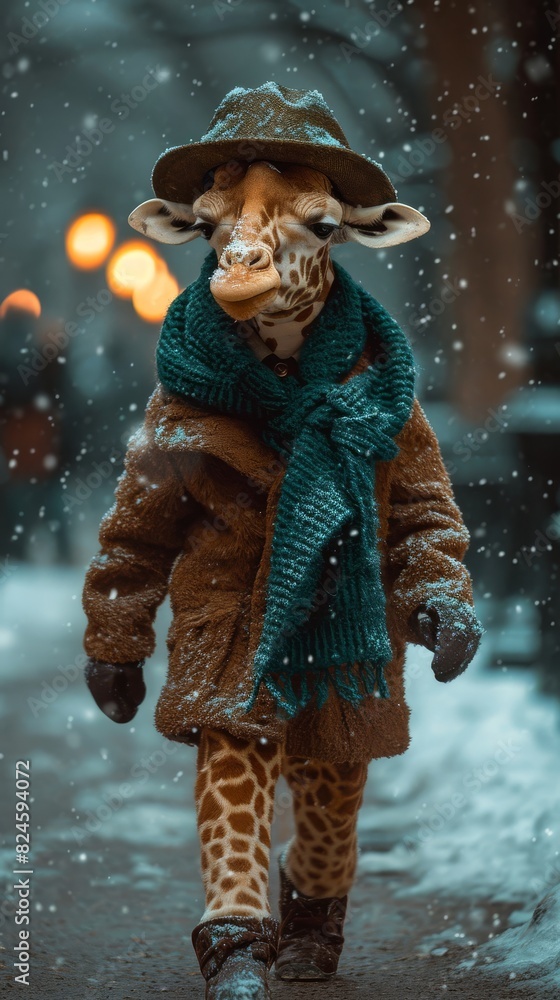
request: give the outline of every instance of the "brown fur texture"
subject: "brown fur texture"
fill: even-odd
[[[174,617],[168,638],[169,673],[156,710],[156,728],[170,739],[197,744],[202,726],[224,731],[239,739],[264,739],[282,743],[287,754],[339,763],[365,762],[402,753],[409,744],[409,711],[404,696],[403,671],[405,643],[419,641],[411,617],[428,596],[427,585],[443,580],[451,595],[472,603],[471,578],[461,562],[469,541],[433,431],[418,402],[397,440],[400,453],[391,461],[377,464],[376,483],[388,628],[395,656],[386,671],[391,698],[367,697],[357,709],[331,692],[321,711],[310,705],[291,722],[282,717],[267,689],[262,685],[253,709],[246,714],[240,705],[252,691],[252,661],[262,626],[275,513],[284,470],[276,452],[263,443],[257,428],[241,418],[203,411],[157,387],[148,405],[144,427],[130,445],[113,507],[103,520],[100,535],[102,550],[90,566],[83,595],[88,621],[85,643],[88,656],[113,663],[149,658],[154,648],[153,617],[168,588]],[[349,377],[363,369],[368,360],[365,353]]]

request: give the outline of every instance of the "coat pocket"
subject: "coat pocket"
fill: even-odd
[[[247,622],[248,598],[244,594],[233,591],[212,591],[208,598],[196,608],[176,612],[172,623],[167,642],[170,658],[170,672],[175,678],[198,675],[207,678],[212,677],[216,683],[228,665],[239,661],[246,653],[248,630]]]

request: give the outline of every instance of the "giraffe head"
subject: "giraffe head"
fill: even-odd
[[[217,267],[211,279],[210,289],[219,305],[235,320],[246,320],[262,314],[274,319],[303,317],[328,293],[329,253],[331,245],[352,240],[372,248],[386,247],[410,240],[426,232],[430,224],[422,214],[408,206],[396,203],[357,208],[338,198],[332,184],[324,174],[314,169],[294,164],[259,161],[252,163],[233,161],[214,170],[209,187],[190,206],[154,198],[138,206],[128,218],[131,226],[147,236],[164,243],[184,243],[202,235],[217,253]]]

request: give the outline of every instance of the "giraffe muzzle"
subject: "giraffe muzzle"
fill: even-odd
[[[210,284],[210,289],[215,298],[228,302],[234,302],[246,300],[278,288],[281,282],[279,273],[271,262],[265,267],[251,268],[244,263],[237,262],[225,268],[220,264],[212,276]]]
[[[255,265],[249,265],[238,260],[228,265],[223,254],[218,267],[211,277],[210,290],[219,305],[236,320],[246,320],[256,315],[272,302],[276,296],[281,283],[280,275],[272,263],[272,259],[266,250],[269,259],[263,267],[264,256],[255,257]]]

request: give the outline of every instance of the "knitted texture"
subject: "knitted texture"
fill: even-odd
[[[264,682],[287,717],[294,717],[315,695],[318,709],[325,703],[331,684],[339,696],[357,704],[377,687],[380,696],[388,696],[383,670],[392,657],[385,619],[385,598],[381,580],[374,463],[391,459],[398,453],[394,439],[410,416],[414,395],[413,357],[403,332],[382,306],[355,283],[342,267],[335,264],[335,281],[326,302],[300,352],[299,374],[281,379],[258,360],[236,332],[234,321],[216,304],[208,285],[217,261],[213,253],[205,261],[199,279],[183,291],[171,305],[163,325],[157,350],[158,375],[165,388],[199,406],[249,418],[262,428],[263,439],[287,460],[275,521],[264,620],[254,663],[254,688],[246,710],[253,706],[260,684]],[[367,341],[374,345],[369,367],[340,384],[363,353]]]

